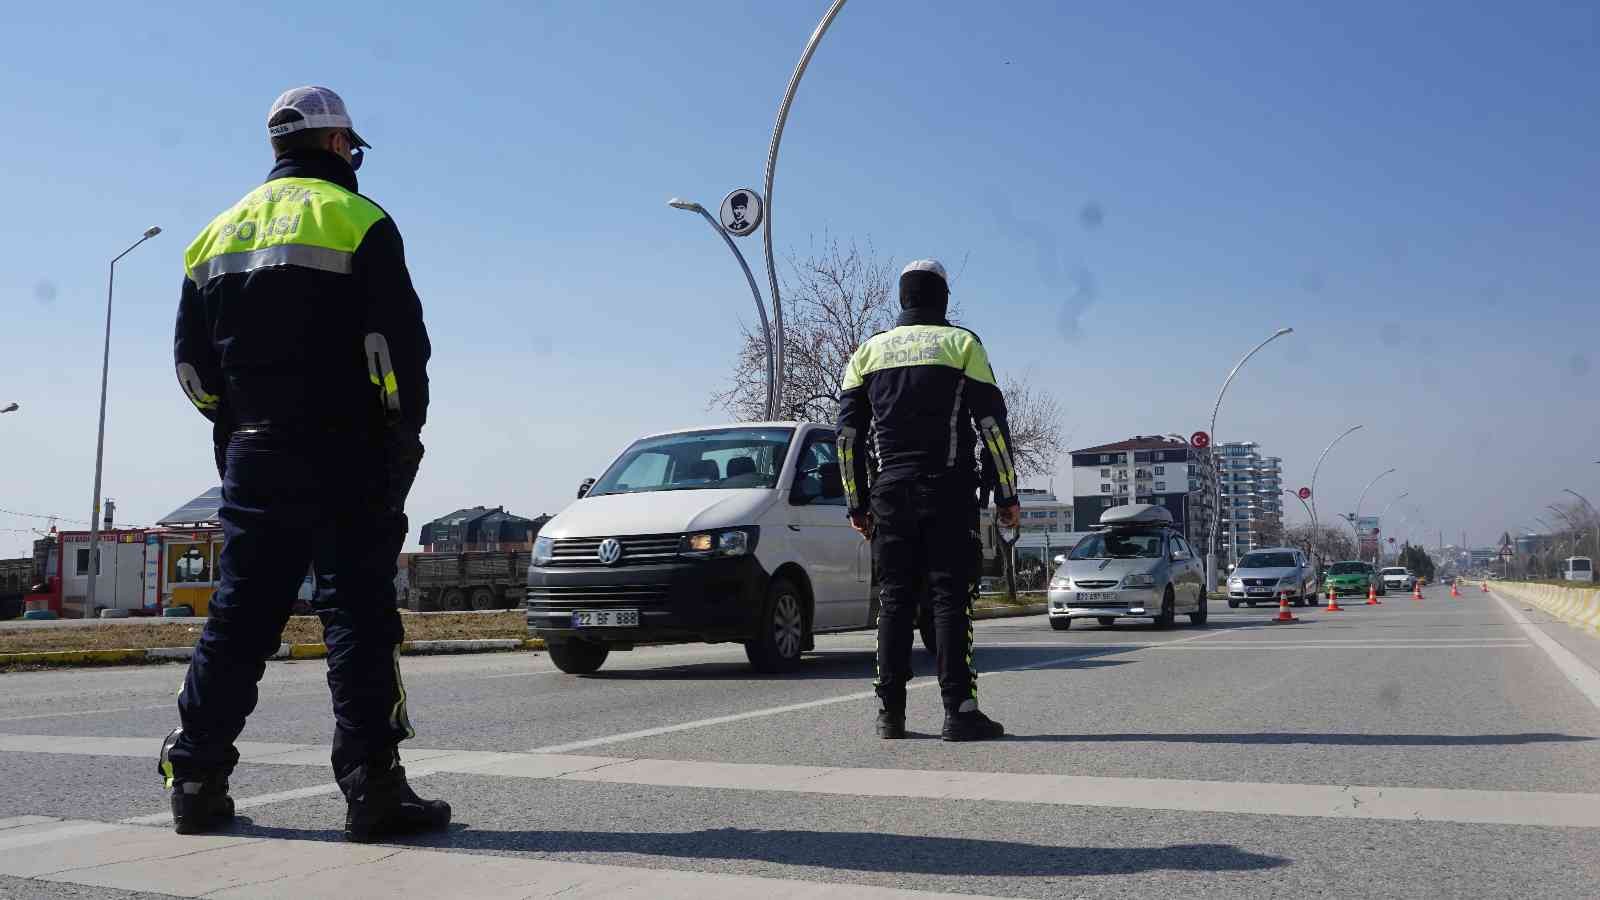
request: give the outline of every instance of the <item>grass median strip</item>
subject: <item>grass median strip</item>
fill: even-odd
[[[144,651],[192,648],[201,633],[200,622],[168,622],[155,620],[129,624],[89,624],[81,626],[0,630],[0,671],[37,666],[124,664],[181,657],[187,654],[157,654]],[[474,650],[530,649],[524,615],[520,610],[483,613],[414,614],[402,612],[408,652],[464,652]],[[321,622],[314,616],[292,616],[281,640],[291,646],[291,658],[314,658],[323,655]]]

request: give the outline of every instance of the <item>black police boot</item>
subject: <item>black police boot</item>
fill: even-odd
[[[365,843],[384,837],[406,835],[446,828],[451,818],[451,807],[444,801],[420,799],[409,785],[396,754],[363,764],[338,781],[347,798],[346,840]]]
[[[171,805],[175,832],[183,835],[202,834],[218,830],[230,824],[235,814],[234,802],[228,794],[229,786],[227,777],[219,775],[197,776],[192,773],[176,773],[169,758],[169,752],[182,729],[176,729],[163,741],[158,760],[158,772],[163,776],[165,785],[171,792]]]
[[[876,723],[876,730],[879,737],[886,740],[894,740],[906,738],[905,715],[903,707],[897,710],[886,708],[881,708],[878,713]]]
[[[990,719],[978,709],[976,701],[967,699],[954,713],[947,711],[942,732],[942,740],[952,742],[978,741],[998,739],[1004,735],[1004,729],[1001,724]]]

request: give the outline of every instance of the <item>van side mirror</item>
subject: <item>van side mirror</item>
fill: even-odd
[[[596,479],[591,477],[583,480],[577,490],[576,498],[581,499],[585,497],[596,483]]]
[[[1058,566],[1062,565],[1066,562],[1067,558],[1065,555],[1056,555],[1053,559],[1054,565]]]
[[[844,497],[845,493],[840,465],[836,463],[826,463],[819,466],[818,473],[821,483],[821,498],[829,500],[838,499]]]

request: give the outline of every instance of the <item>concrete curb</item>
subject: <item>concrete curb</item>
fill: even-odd
[[[85,666],[135,664],[159,661],[186,661],[192,658],[194,647],[169,647],[163,648],[55,651],[22,653],[0,653],[0,666],[19,665]],[[537,639],[506,638],[501,639],[405,641],[401,645],[402,655],[436,655],[495,652],[534,651],[545,649],[544,641]],[[985,607],[974,609],[974,618],[980,620],[1041,615],[1047,611],[1047,604],[1040,603],[1021,606]],[[306,660],[325,658],[328,652],[326,645],[321,643],[288,644],[284,642],[270,660]]]
[[[1031,616],[1047,613],[1047,603],[1039,603],[1022,606],[982,607],[974,609],[973,618],[977,620]]]
[[[1528,584],[1500,581],[1490,582],[1496,591],[1522,602],[1529,603],[1566,622],[1592,635],[1600,635],[1600,589],[1590,588],[1570,588],[1551,585]]]
[[[137,664],[154,661],[186,661],[192,658],[194,647],[171,647],[165,648],[56,651],[22,653],[0,653],[0,666],[18,665],[84,666]],[[426,655],[543,650],[545,646],[543,640],[510,638],[504,639],[408,641],[401,644],[401,655]],[[285,644],[270,658],[276,660],[325,658],[328,652],[325,644]]]

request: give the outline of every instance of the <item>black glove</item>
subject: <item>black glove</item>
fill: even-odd
[[[383,498],[385,511],[403,515],[407,497],[412,487],[424,454],[424,447],[417,432],[398,426],[392,426],[384,429],[383,446],[385,480]]]

